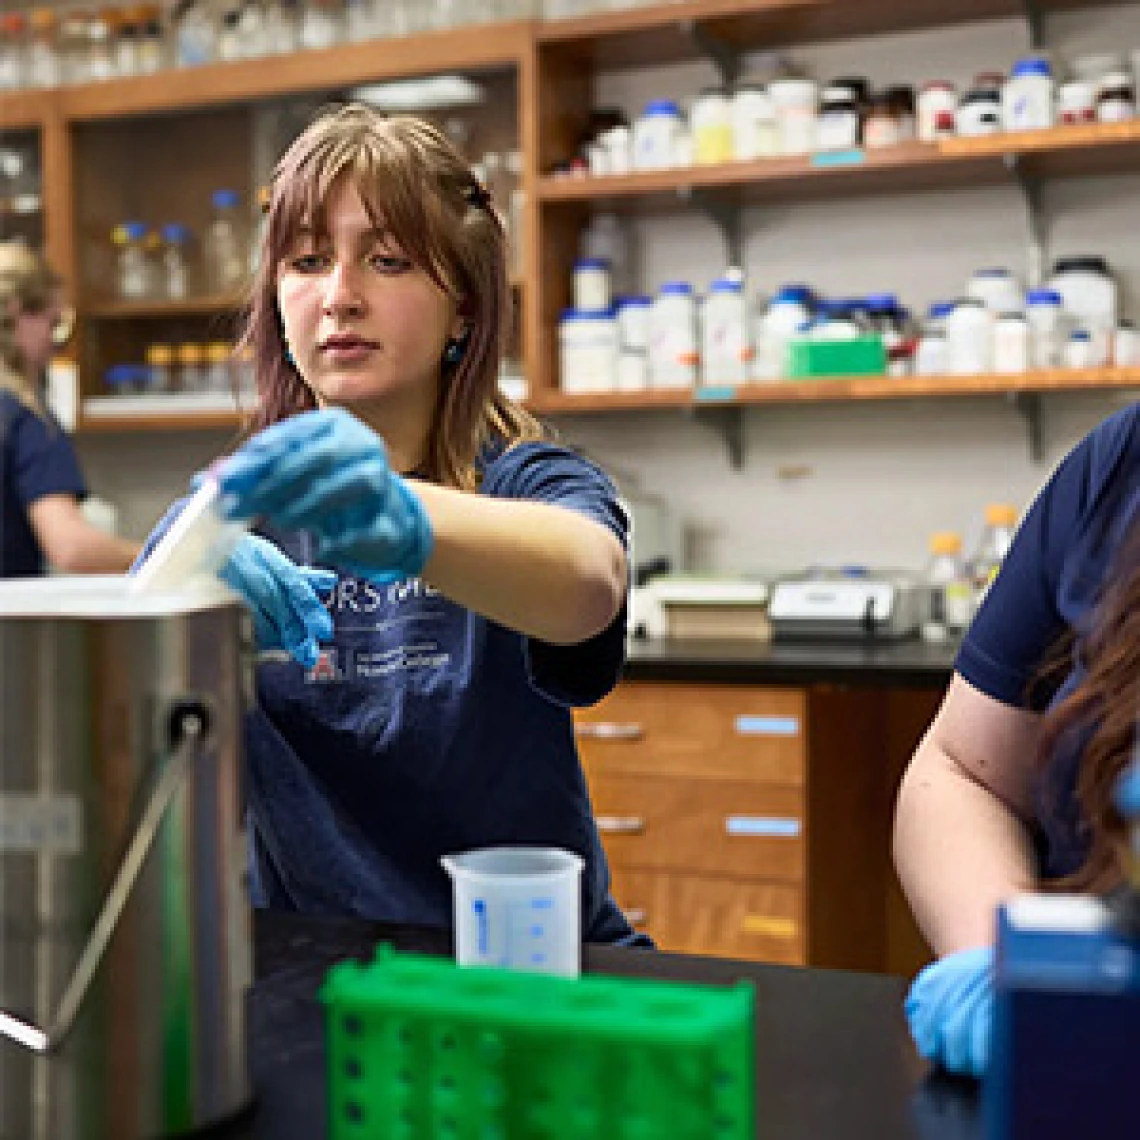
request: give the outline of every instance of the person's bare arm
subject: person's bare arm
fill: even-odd
[[[1035,888],[1036,876],[1032,846],[1026,821],[1031,817],[1033,770],[1036,762],[1040,716],[991,699],[955,673],[939,711],[915,753],[904,776],[897,801],[894,834],[894,857],[900,880],[921,929],[938,956],[990,942],[994,939],[995,909],[1001,901]]]
[[[576,644],[601,631],[614,619],[624,599],[626,586],[626,558],[620,542],[605,526],[573,510],[548,504],[487,497],[429,484],[413,484],[432,522],[434,549],[424,569],[424,578],[450,599],[505,626],[555,644]]]
[[[86,520],[75,497],[69,494],[51,494],[37,499],[30,507],[28,513],[32,529],[48,561],[54,568],[69,573],[125,573],[141,547],[138,543],[105,533]]]

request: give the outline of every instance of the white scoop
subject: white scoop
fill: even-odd
[[[225,520],[217,508],[219,489],[216,480],[207,478],[192,497],[137,571],[129,580],[129,590],[132,594],[159,593],[182,590],[199,579],[216,577],[237,542],[247,530],[248,523]]]

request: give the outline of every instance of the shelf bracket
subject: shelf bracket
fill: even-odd
[[[743,247],[743,234],[740,209],[722,195],[697,187],[684,186],[678,188],[677,193],[680,198],[698,209],[716,225],[724,242],[728,266],[742,267]]]
[[[702,424],[719,435],[727,450],[730,464],[733,470],[741,470],[744,465],[745,454],[743,412],[742,406],[736,405],[706,405],[696,404],[687,410],[689,414],[695,422]]]
[[[732,46],[709,32],[701,21],[693,19],[680,21],[679,27],[681,31],[694,45],[699,51],[715,65],[725,86],[730,86],[735,83],[741,71],[740,60],[740,52]]]
[[[1029,34],[1030,49],[1037,49],[1041,47],[1043,42],[1043,14],[1039,8],[1036,0],[1021,0],[1023,11]]]
[[[1023,419],[1026,431],[1030,461],[1038,464],[1043,456],[1042,421],[1042,398],[1039,392],[1013,392],[1007,395],[1013,407]]]
[[[1016,180],[1025,203],[1030,236],[1027,270],[1028,283],[1031,288],[1041,287],[1045,279],[1047,252],[1047,230],[1043,205],[1043,191],[1041,181],[1026,172],[1024,165],[1017,154],[1005,154],[1004,164]]]

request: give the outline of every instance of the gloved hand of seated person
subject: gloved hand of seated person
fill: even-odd
[[[433,539],[430,521],[410,484],[390,468],[382,438],[342,408],[304,412],[262,430],[217,468],[223,512],[230,518],[268,517],[277,527],[308,530],[316,540],[316,559],[379,583],[417,575],[430,555]]]
[[[925,1058],[954,1073],[979,1077],[983,1075],[987,1064],[993,1011],[993,948],[984,945],[947,955],[923,969],[912,984],[905,1003],[905,1011],[918,1052]]]
[[[331,571],[296,565],[272,543],[255,535],[246,534],[238,542],[219,573],[222,580],[243,596],[252,612],[257,646],[261,649],[285,649],[306,668],[313,668],[319,657],[318,641],[331,638],[333,631],[332,618],[320,599],[336,585],[336,575]]]

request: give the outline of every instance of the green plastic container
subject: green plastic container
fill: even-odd
[[[787,347],[788,377],[793,378],[806,378],[844,376],[883,375],[887,374],[887,354],[881,338],[877,336],[866,336],[844,341],[826,341],[792,340]]]
[[[587,1140],[751,1140],[754,1134],[753,987],[747,983],[721,987],[593,976],[575,979],[486,968],[459,968],[450,960],[399,954],[381,944],[372,963],[344,962],[330,970],[320,994],[326,1009],[329,1075],[330,1137],[334,1140]]]

